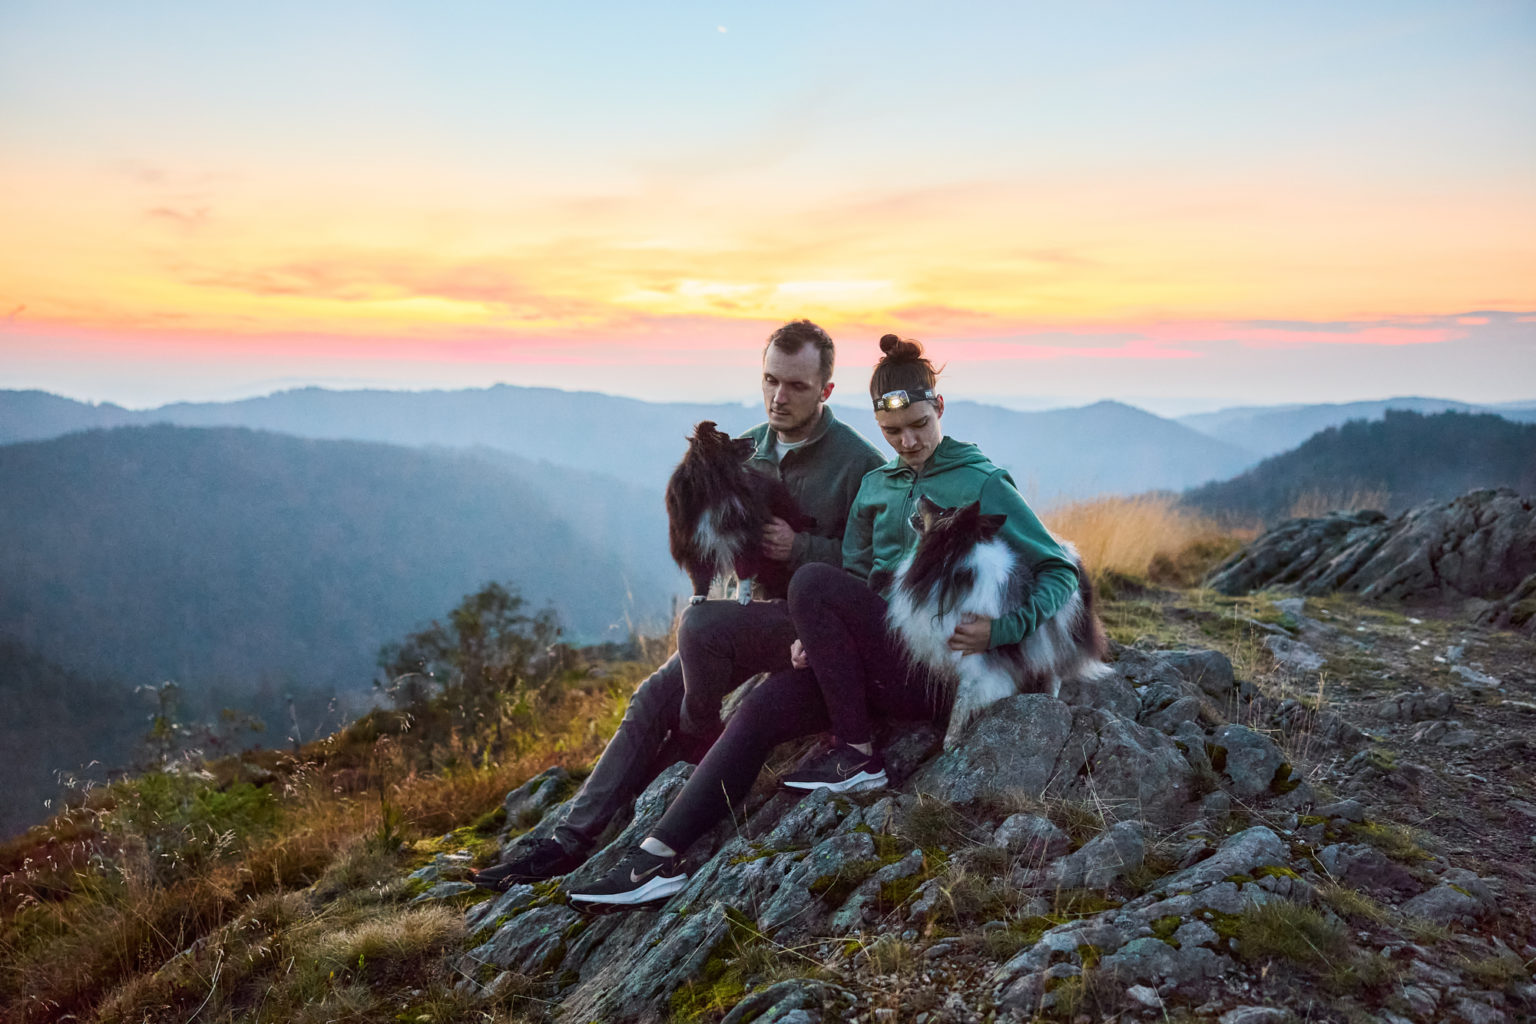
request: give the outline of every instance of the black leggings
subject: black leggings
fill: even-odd
[[[775,671],[747,697],[651,834],[681,854],[728,813],[739,809],[773,747],[783,742],[832,729],[842,742],[861,743],[871,740],[871,715],[892,720],[928,720],[943,715],[927,672],[909,667],[900,646],[887,634],[884,621],[885,601],[862,581],[829,564],[809,563],[796,573],[789,587],[789,609],[812,668]]]

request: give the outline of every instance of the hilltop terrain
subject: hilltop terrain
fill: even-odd
[[[436,712],[421,704],[412,731],[382,712],[298,754],[248,756],[89,795],[80,809],[0,852],[4,1010],[19,1019],[141,1020],[727,1020],[1206,1020],[1234,1024],[1304,1020],[1494,1024],[1536,1013],[1536,873],[1530,868],[1536,816],[1530,729],[1536,713],[1536,649],[1523,633],[1479,624],[1463,602],[1272,591],[1234,594],[1163,586],[1102,570],[1103,618],[1117,644],[1113,676],[1092,687],[1006,699],[974,725],[954,752],[937,752],[937,729],[897,730],[882,738],[895,787],[847,799],[783,794],[765,777],[745,818],[699,843],[688,888],[657,908],[584,916],[552,885],[477,894],[455,879],[541,833],[612,725],[624,691],[658,652],[628,668],[588,657],[540,668],[545,682],[500,706],[498,722],[536,730],[485,741],[506,765],[467,767],[468,737],[449,717],[470,691]],[[679,766],[663,774],[581,877],[600,871],[646,828],[687,773]],[[131,868],[134,849],[162,850],[168,837],[180,843],[175,861]],[[178,903],[168,906],[138,879],[148,870]],[[807,750],[800,746],[770,766],[785,771]]]

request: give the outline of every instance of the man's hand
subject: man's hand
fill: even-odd
[[[981,653],[989,649],[992,619],[968,615],[961,621],[948,641],[948,649],[960,651],[964,655]]]
[[[770,561],[785,562],[789,560],[796,533],[787,522],[777,517],[771,517],[764,527],[761,544],[761,553]]]
[[[798,638],[793,641],[790,650],[792,668],[803,669],[809,668],[809,664],[808,657],[800,640]]]

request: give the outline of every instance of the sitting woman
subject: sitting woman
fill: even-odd
[[[1034,516],[1006,472],[989,462],[975,446],[942,436],[943,397],[936,393],[937,373],[917,343],[886,334],[870,387],[877,423],[897,457],[864,477],[850,514],[843,546],[843,571],[824,564],[807,565],[796,573],[789,587],[789,610],[797,631],[792,668],[772,674],[749,695],[651,833],[599,881],[569,894],[573,901],[627,905],[668,897],[687,883],[680,855],[733,809],[739,809],[772,749],[782,742],[831,729],[840,741],[817,768],[785,777],[785,785],[800,789],[854,790],[886,784],[883,761],[873,746],[872,715],[891,720],[942,719],[949,713],[947,688],[922,666],[914,664],[886,624],[887,597],[871,587],[885,583],[919,538],[910,521],[921,497],[947,508],[980,501],[981,513],[1007,516],[1000,535],[1032,571],[1034,582],[1017,607],[996,619],[978,618],[958,624],[947,644],[964,655],[1018,642],[1063,607],[1079,585],[1076,564]]]

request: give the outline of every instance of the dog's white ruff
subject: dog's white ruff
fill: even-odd
[[[718,509],[709,509],[704,512],[695,530],[695,538],[698,548],[709,555],[715,566],[714,577],[721,578],[731,576],[735,571],[734,548],[718,527],[722,512]],[[742,604],[749,604],[751,600],[751,580],[738,580],[737,600]],[[735,514],[739,518],[744,515],[745,511],[740,499],[732,499]],[[696,596],[689,603],[699,603],[703,598]]]

